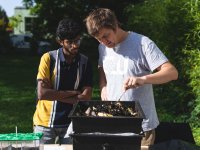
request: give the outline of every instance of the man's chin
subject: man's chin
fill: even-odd
[[[79,52],[77,52],[69,53],[73,56],[76,56],[78,53]]]
[[[115,46],[116,45],[112,43],[105,46],[109,48],[114,48]]]
[[[109,48],[113,48],[115,46],[111,45],[104,45]]]
[[[74,49],[76,50],[72,50],[71,53],[73,55],[77,55],[79,51],[77,50],[79,49]]]

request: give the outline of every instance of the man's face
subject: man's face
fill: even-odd
[[[116,32],[114,30],[106,28],[102,28],[99,32],[100,33],[96,36],[95,37],[99,42],[107,47],[111,48],[115,47],[116,43],[117,45],[116,37],[117,39],[116,34]]]
[[[72,40],[68,40],[66,39],[62,41],[61,40],[61,44],[63,47],[64,54],[70,55],[74,55],[75,56],[78,52],[81,40],[79,35],[77,38],[76,36],[76,38]]]

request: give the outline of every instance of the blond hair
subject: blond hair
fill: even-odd
[[[96,36],[100,33],[99,32],[102,28],[106,28],[111,29],[115,31],[117,27],[119,24],[115,14],[114,13],[114,12],[109,9],[105,8],[99,8],[97,9],[96,9],[89,13],[89,14],[86,18],[85,20],[86,26],[88,33],[92,36]]]

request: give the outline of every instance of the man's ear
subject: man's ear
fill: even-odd
[[[64,40],[57,40],[58,44],[61,46],[65,45],[64,44]]]

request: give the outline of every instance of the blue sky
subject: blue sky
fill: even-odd
[[[0,4],[1,8],[3,8],[6,12],[7,16],[10,17],[14,15],[14,8],[18,6],[23,6],[22,0],[0,0]]]

